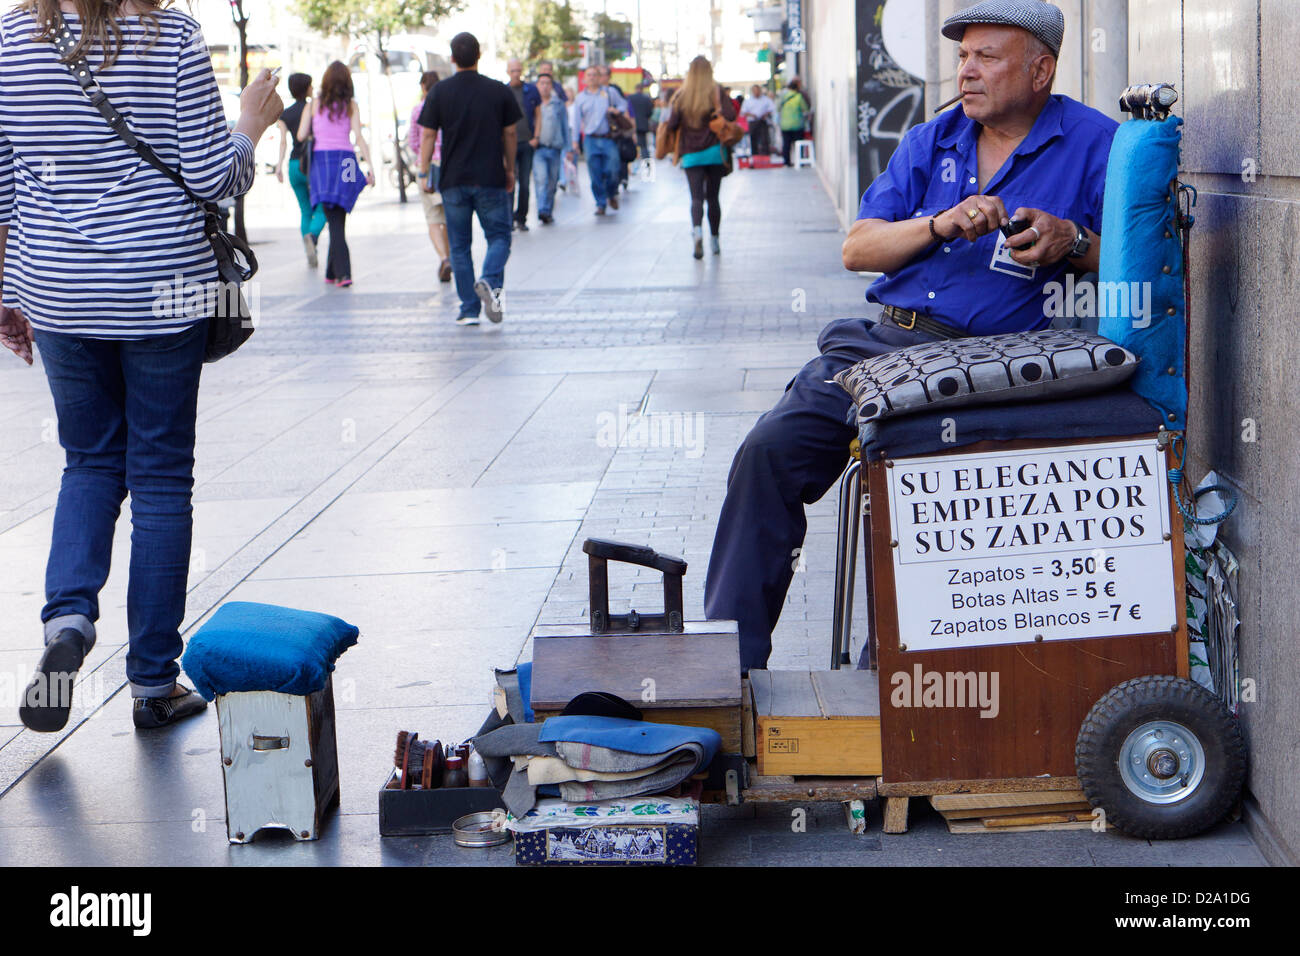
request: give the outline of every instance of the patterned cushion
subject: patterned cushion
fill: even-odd
[[[1101,336],[1077,330],[1050,330],[956,339],[920,344],[859,362],[835,375],[835,381],[854,398],[860,423],[923,410],[1073,395],[1103,390],[1121,383],[1134,373],[1138,361],[1134,354]]]

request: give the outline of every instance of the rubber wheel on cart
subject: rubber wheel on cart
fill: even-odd
[[[1221,821],[1242,795],[1246,770],[1246,749],[1238,723],[1218,697],[1197,683],[1172,676],[1147,676],[1120,683],[1097,701],[1082,724],[1076,743],[1076,773],[1091,805],[1105,810],[1107,823],[1132,836],[1149,839],[1175,839],[1195,835]]]

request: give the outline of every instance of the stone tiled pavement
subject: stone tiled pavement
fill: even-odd
[[[637,182],[619,212],[594,220],[589,196],[561,196],[555,226],[516,236],[507,275],[507,320],[501,327],[456,328],[454,293],[438,283],[418,204],[402,207],[367,197],[349,223],[356,286],[328,289],[301,261],[289,191],[263,176],[248,203],[261,266],[256,295],[262,326],[244,352],[205,371],[199,418],[195,540],[186,633],[225,599],[261,600],[334,612],[361,627],[362,641],[341,659],[335,679],[343,803],[318,842],[300,845],[273,831],[244,848],[227,845],[214,709],[163,734],[133,733],[124,681],[126,523],[123,519],[96,647],[82,675],[72,722],[62,735],[32,735],[17,722],[16,698],[39,654],[43,569],[61,460],[43,375],[0,360],[0,665],[0,864],[510,864],[510,850],[467,851],[443,837],[380,839],[376,800],[398,728],[456,740],[471,734],[485,715],[493,667],[528,658],[527,634],[535,623],[585,622],[586,584],[580,542],[589,535],[619,536],[687,557],[687,617],[702,618],[703,575],[732,452],[757,415],[773,403],[831,318],[861,313],[864,281],[839,266],[840,232],[816,178],[808,171],[741,172],[724,182],[723,256],[691,259],[684,183],[676,170],[661,170],[658,180]],[[874,807],[866,837],[847,835],[838,805],[809,808],[807,833],[792,833],[789,807],[706,808],[703,862],[758,865],[1065,864],[1197,865],[1263,862],[1241,825],[1228,823],[1195,840],[1156,845],[1112,833],[1010,834],[987,838],[949,836],[936,814],[916,807],[910,834],[882,837]],[[822,668],[827,661],[835,515],[831,496],[811,509],[806,555],[775,638],[775,668]],[[613,600],[650,609],[660,596],[657,579],[629,570],[614,577]]]

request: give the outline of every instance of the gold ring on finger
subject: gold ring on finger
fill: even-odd
[[[976,219],[979,213],[978,210],[973,209],[969,209],[967,212],[968,217],[972,222]]]

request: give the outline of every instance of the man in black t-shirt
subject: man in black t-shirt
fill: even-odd
[[[636,91],[627,97],[628,106],[636,124],[635,130],[640,160],[644,161],[649,158],[647,136],[650,129],[650,119],[654,105],[652,98],[644,91],[650,84],[644,81],[638,86]]]
[[[515,125],[523,116],[508,86],[477,73],[480,46],[473,34],[461,33],[452,39],[451,52],[457,73],[435,85],[419,116],[419,126],[442,133],[442,149],[438,188],[443,200],[455,283],[460,302],[457,325],[478,325],[481,308],[492,323],[502,322],[504,270],[510,250],[517,139]],[[475,282],[471,250],[473,217],[476,213],[488,244],[481,277]],[[428,175],[435,135],[422,137],[419,166],[423,189],[429,191]]]

